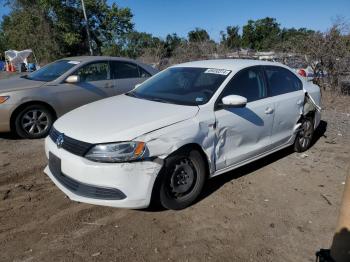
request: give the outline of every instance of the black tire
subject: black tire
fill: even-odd
[[[298,133],[295,139],[294,146],[294,151],[297,152],[303,152],[310,148],[312,144],[312,142],[314,134],[314,123],[313,118],[306,117],[308,118],[303,118],[301,122],[301,129]]]
[[[15,131],[20,138],[35,139],[42,138],[47,136],[49,132],[54,120],[54,116],[52,112],[46,107],[42,105],[29,105],[23,108],[16,116],[14,122]]]
[[[203,188],[207,175],[206,167],[200,152],[193,150],[187,153],[181,152],[166,159],[165,165],[160,175],[159,196],[160,205],[167,209],[178,210],[183,209],[193,204],[200,194]]]

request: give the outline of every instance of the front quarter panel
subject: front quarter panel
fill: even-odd
[[[182,147],[189,144],[196,144],[200,146],[206,155],[209,165],[210,172],[211,174],[215,172],[215,151],[214,147],[215,143],[215,132],[214,128],[215,118],[213,112],[203,112],[202,109],[196,116],[192,118],[143,135],[136,138],[134,140],[146,142],[147,148],[146,156],[155,157],[162,159],[164,159],[177,150]]]

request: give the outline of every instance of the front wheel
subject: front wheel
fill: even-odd
[[[191,205],[199,196],[203,188],[206,177],[206,169],[205,164],[201,155],[197,150],[193,150],[187,153],[179,153],[168,158],[161,176],[161,181],[159,191],[159,198],[162,206],[168,209],[178,210],[183,209]]]
[[[312,118],[304,118],[301,123],[300,130],[297,135],[294,144],[294,150],[297,152],[303,152],[305,151],[311,146],[314,133],[314,127],[313,123]]]
[[[15,119],[15,126],[16,132],[20,137],[25,138],[33,139],[46,137],[52,125],[54,120],[52,112],[42,105],[29,105],[21,110],[17,115]]]

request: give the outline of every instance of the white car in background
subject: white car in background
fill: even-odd
[[[284,65],[270,62],[250,60],[209,60],[186,63],[171,67],[155,75],[127,94],[106,99],[83,106],[67,114],[56,121],[46,141],[46,154],[49,160],[45,172],[60,189],[72,200],[100,205],[130,208],[146,208],[152,200],[159,201],[166,209],[182,209],[194,203],[200,194],[206,179],[219,175],[256,160],[283,148],[291,146],[298,152],[306,151],[310,146],[314,132],[320,121],[320,91],[318,86],[304,80]]]

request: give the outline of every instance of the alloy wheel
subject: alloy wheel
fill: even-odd
[[[30,135],[40,135],[46,132],[49,127],[49,117],[47,113],[37,109],[27,111],[22,117],[21,122],[22,129]]]
[[[304,121],[302,125],[299,137],[299,143],[302,148],[308,148],[308,147],[311,143],[313,131],[312,123],[309,121]]]

